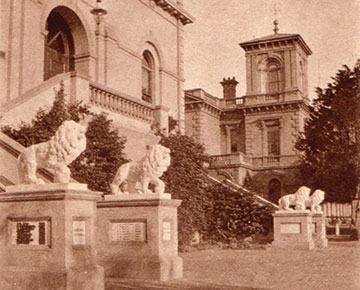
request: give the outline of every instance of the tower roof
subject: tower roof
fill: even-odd
[[[304,40],[299,34],[276,33],[274,33],[274,34],[258,38],[256,38],[252,40],[240,43],[238,44],[246,51],[248,47],[255,45],[270,43],[272,43],[280,41],[285,41],[292,40],[297,42],[303,49],[306,53],[307,55],[311,55],[312,53],[311,49],[309,47]]]

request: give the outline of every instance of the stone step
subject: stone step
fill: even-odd
[[[330,241],[348,241],[352,240],[351,235],[338,235],[340,236],[332,235],[327,235],[327,239]]]
[[[255,288],[244,287],[234,286],[230,286],[214,284],[203,282],[192,282],[184,280],[180,280],[164,282],[152,281],[140,280],[136,279],[136,280],[108,278],[106,279],[105,288],[107,290],[166,290],[214,290],[250,290]]]

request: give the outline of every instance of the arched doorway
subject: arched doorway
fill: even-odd
[[[75,70],[74,69],[74,43],[70,28],[62,16],[56,11],[52,11],[49,16],[47,22],[47,26],[48,34],[46,38],[45,47],[45,63],[44,80],[48,79],[58,74]]]
[[[280,199],[281,195],[281,182],[277,179],[274,178],[269,181],[268,188],[268,195],[269,201],[274,202],[272,203],[278,204],[278,200]]]
[[[46,24],[47,35],[45,39],[44,80],[46,80],[58,74],[59,74],[75,70],[83,75],[89,75],[89,61],[90,57],[88,40],[85,29],[80,19],[74,11],[64,6],[58,6],[51,11],[47,17]]]

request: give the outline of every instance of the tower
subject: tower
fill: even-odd
[[[310,49],[303,39],[299,34],[292,34],[278,33],[278,21],[274,20],[274,34],[267,36],[240,43],[240,46],[246,51],[246,86],[247,88],[246,95],[248,103],[263,103],[269,101],[285,101],[302,100],[308,98],[307,67],[307,57],[312,53]]]

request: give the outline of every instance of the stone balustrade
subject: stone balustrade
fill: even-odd
[[[258,95],[246,96],[245,98],[245,102],[247,105],[258,104],[273,102],[285,101],[284,100],[285,95],[283,94],[260,94]]]
[[[210,167],[216,167],[227,166],[244,164],[249,162],[249,158],[248,158],[244,155],[241,153],[231,153],[233,154],[229,154],[215,155],[211,156],[210,163]]]
[[[221,107],[224,108],[231,108],[239,106],[241,106],[245,105],[245,98],[243,97],[236,97],[238,98],[226,99],[222,99],[221,102]]]
[[[90,103],[95,106],[101,107],[108,110],[136,119],[141,120],[147,123],[153,123],[154,115],[154,106],[150,104],[145,102],[120,93],[110,89],[94,83],[90,83]]]
[[[215,155],[211,156],[210,167],[214,168],[218,167],[222,167],[242,165],[248,165],[256,167],[284,166],[288,166],[292,164],[298,160],[297,155],[289,155],[267,156],[262,156],[254,157],[245,155],[242,153],[234,153],[230,154]]]

